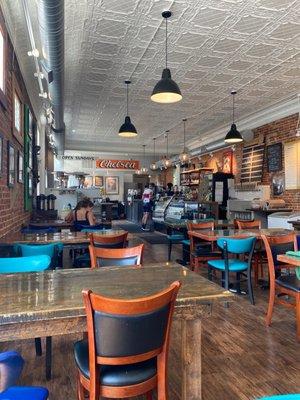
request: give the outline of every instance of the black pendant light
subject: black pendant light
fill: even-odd
[[[156,151],[155,144],[156,138],[153,138],[153,163],[151,163],[150,168],[153,172],[154,171],[157,169],[157,165],[155,161],[156,155]]]
[[[180,161],[183,165],[184,164],[188,163],[189,159],[189,155],[185,146],[186,136],[185,124],[187,120],[185,117],[183,120],[183,128],[184,142],[183,151],[179,156]]]
[[[232,90],[231,93],[233,101],[233,123],[232,123],[230,131],[227,134],[224,141],[229,144],[233,144],[242,142],[244,140],[241,134],[237,129],[234,119],[234,113],[235,109],[234,96],[235,96],[237,92],[234,90]]]
[[[143,165],[141,169],[141,173],[143,174],[147,174],[148,172],[148,168],[146,166],[146,160],[145,151],[146,145],[143,145]]]
[[[170,11],[163,11],[162,15],[166,22],[166,66],[162,73],[162,78],[155,86],[152,93],[151,98],[152,101],[160,103],[174,103],[179,101],[183,98],[180,90],[176,82],[172,80],[170,70],[167,65],[167,50],[168,52],[167,43],[167,24],[168,18],[170,18],[172,14]]]
[[[168,168],[172,165],[172,161],[169,159],[168,140],[169,131],[166,131],[166,155],[163,161],[164,166],[166,169]]]
[[[128,89],[129,91],[128,87],[131,82],[132,81],[127,80],[125,81],[126,87],[126,105],[127,103],[126,109],[126,113],[125,120],[124,124],[120,127],[119,132],[119,136],[127,138],[137,137],[137,132],[135,127],[132,123],[128,114],[129,114],[128,109],[128,98],[129,96]]]

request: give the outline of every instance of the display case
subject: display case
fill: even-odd
[[[155,207],[153,213],[153,217],[151,218],[155,221],[159,222],[163,222],[165,217],[166,210],[172,199],[172,196],[163,196],[165,197],[161,197],[155,204]]]
[[[182,198],[173,198],[168,206],[165,214],[165,218],[168,219],[180,219],[184,218],[185,212],[185,205],[186,203],[184,199]]]

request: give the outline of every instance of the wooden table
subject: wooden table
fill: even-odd
[[[86,321],[81,292],[85,287],[106,296],[121,298],[133,298],[150,295],[164,288],[172,282],[179,279],[183,283],[179,292],[175,308],[175,318],[171,335],[170,367],[176,374],[176,378],[181,373],[181,378],[175,379],[174,386],[181,382],[181,400],[201,400],[201,321],[212,314],[212,306],[215,301],[229,300],[234,297],[231,293],[204,278],[177,264],[157,264],[146,266],[142,268],[130,267],[116,267],[93,269],[79,269],[48,271],[40,273],[9,275],[2,275],[0,283],[0,340],[5,341],[86,332]],[[182,366],[180,371],[180,361]]]
[[[300,257],[297,257],[284,254],[281,254],[277,256],[277,260],[282,262],[286,264],[290,264],[292,266],[299,267],[300,269]]]
[[[54,228],[59,230],[59,231],[63,229],[71,229],[75,226],[72,222],[70,223],[63,220],[49,220],[47,221],[30,221],[28,225],[30,225],[30,227],[37,228],[50,228],[48,227]],[[103,221],[97,221],[96,224],[100,224],[107,227],[111,228],[111,222],[106,221],[102,222]]]
[[[192,220],[182,219],[178,220],[169,218],[164,221],[164,222],[167,227],[168,228],[180,230],[178,229],[187,229],[187,223],[201,223],[214,221],[215,227],[219,228],[230,227],[234,227],[234,223],[233,221],[225,220],[202,219]]]
[[[272,228],[270,229],[258,229],[240,230],[236,229],[220,230],[205,230],[191,231],[190,233],[193,237],[197,237],[204,240],[209,241],[215,241],[221,237],[230,237],[243,238],[251,236],[254,236],[259,239],[261,235],[272,236],[282,236],[287,235],[293,232],[293,231],[286,229],[282,229]]]
[[[62,242],[65,247],[72,248],[86,248],[89,244],[89,233],[81,232],[64,232],[41,234],[38,233],[34,234],[24,234],[20,232],[9,234],[4,236],[0,239],[0,243],[11,244],[21,243],[30,244],[47,244],[55,242]],[[122,234],[126,232],[121,229],[111,229],[109,230],[104,230],[94,231],[97,235],[104,236],[109,236],[113,235]]]

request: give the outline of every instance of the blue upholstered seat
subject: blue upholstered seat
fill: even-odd
[[[24,361],[20,354],[14,351],[7,351],[9,352],[0,353],[0,386],[2,390],[0,394],[0,400],[46,400],[49,394],[47,389],[42,387],[29,387],[15,386],[16,383],[23,369]]]
[[[51,262],[51,258],[47,255],[39,255],[35,256],[24,257],[8,258],[0,258],[0,274],[15,273],[40,272],[45,270],[50,267]]]
[[[293,394],[277,395],[268,397],[264,397],[256,400],[300,400],[300,393],[298,394]]]
[[[276,279],[276,283],[280,284],[280,286],[281,286],[294,291],[296,292],[300,292],[300,281],[297,277],[296,275],[282,275]]]
[[[22,257],[41,255],[48,255],[51,259],[51,268],[56,269],[54,268],[62,267],[62,261],[63,243],[57,242],[58,243],[42,244],[24,244],[20,243],[16,245],[16,246]]]
[[[182,239],[182,244],[186,246],[190,246],[190,240],[188,239],[184,239],[183,241]]]
[[[235,272],[244,271],[248,268],[248,263],[244,261],[242,261],[238,259],[229,259],[228,262],[229,271]],[[211,260],[207,262],[210,266],[219,270],[225,270],[225,260]]]
[[[172,235],[167,235],[167,239],[173,242],[180,242],[185,239],[185,236],[182,234],[170,234]]]
[[[120,365],[112,366],[106,365],[101,367],[100,379],[102,384],[109,386],[122,386],[133,385],[148,380],[156,374],[156,358],[146,361],[128,365]],[[89,364],[88,343],[83,340],[75,343],[74,348],[75,363],[86,378],[90,378],[89,368]]]
[[[50,228],[23,228],[21,229],[21,233],[26,234],[46,234],[57,233],[58,231],[58,229],[53,227],[48,227]]]

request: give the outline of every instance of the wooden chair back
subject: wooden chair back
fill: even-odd
[[[259,220],[251,220],[253,221],[247,220],[235,220],[237,225],[237,228],[240,229],[246,230],[249,229],[261,229],[261,221]]]
[[[123,248],[105,248],[97,247],[90,245],[89,248],[91,263],[91,268],[105,267],[112,266],[120,266],[141,265],[143,256],[144,244],[133,247]]]
[[[206,221],[204,222],[196,222],[198,223],[188,222],[187,225],[187,229],[188,231],[199,230],[213,230],[214,228],[214,221]]]
[[[123,232],[125,233],[114,235],[100,235],[96,233],[90,233],[89,236],[90,240],[90,244],[95,247],[110,248],[123,248],[127,245],[127,240],[128,232]]]
[[[90,290],[82,291],[87,318],[87,324],[89,355],[90,387],[90,393],[97,393],[97,385],[99,385],[99,365],[125,365],[145,361],[157,356],[157,376],[165,376],[164,372],[167,368],[167,358],[171,323],[176,297],[181,284],[179,281],[175,281],[166,289],[151,296],[129,300],[107,298],[94,293]]]
[[[270,285],[272,288],[275,284],[275,272],[276,268],[284,265],[276,260],[279,254],[283,254],[287,251],[292,250],[297,250],[297,241],[295,233],[290,233],[292,234],[281,236],[269,236],[261,235],[261,240],[262,238],[264,244],[267,256],[268,262]]]

